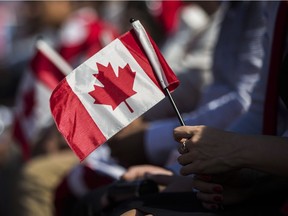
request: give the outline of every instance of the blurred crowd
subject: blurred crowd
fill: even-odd
[[[156,1],[149,1],[14,1],[0,2],[0,215],[14,216],[119,215],[133,208],[139,208],[137,215],[144,212],[156,215],[199,215],[230,215],[288,215],[285,202],[288,197],[288,182],[284,175],[273,175],[266,170],[242,169],[227,173],[222,170],[211,178],[204,169],[190,172],[190,168],[180,169],[189,163],[183,156],[187,152],[178,148],[178,143],[186,132],[191,135],[199,133],[202,128],[189,131],[173,130],[180,126],[174,109],[166,98],[138,119],[125,128],[96,150],[81,163],[69,147],[57,129],[51,115],[49,105],[49,97],[59,81],[65,77],[64,72],[47,65],[40,55],[36,45],[39,40],[43,40],[63,58],[71,68],[75,68],[119,36],[131,29],[130,18],[139,20],[156,43],[170,66],[180,81],[180,85],[172,94],[186,125],[206,125],[210,134],[217,134],[210,127],[241,134],[288,136],[288,126],[287,95],[281,88],[281,101],[269,91],[269,73],[282,63],[283,59],[287,50],[285,31],[281,32],[284,36],[276,41],[286,41],[274,48],[276,23],[281,1],[268,2],[264,1]],[[121,180],[130,181],[147,179],[147,175],[161,186],[166,186],[166,191],[177,192],[178,201],[168,197],[160,204],[150,200],[161,200],[161,196],[147,198],[147,205],[162,207],[163,212],[153,209],[141,208],[133,201],[121,205],[110,197],[114,183]],[[203,186],[203,181],[215,184],[218,199],[210,200],[206,193],[214,194]],[[149,176],[153,174],[165,175],[172,182],[171,177],[183,177],[183,172],[187,181],[175,179],[175,184]],[[265,117],[264,113],[273,115],[273,109],[278,117],[278,123]],[[223,143],[226,135],[219,132],[219,138],[215,136],[210,139]],[[58,72],[57,78],[49,76],[49,69]],[[271,64],[274,55],[282,62]],[[47,70],[45,76],[40,76],[37,70]],[[187,190],[195,195],[178,194]],[[175,188],[177,182],[180,190],[170,190]],[[227,194],[222,194],[224,188],[229,190]],[[269,127],[262,129],[267,120]],[[259,207],[265,202],[266,208]],[[263,197],[266,191],[267,195],[264,202]],[[225,153],[228,148],[220,150]],[[168,209],[176,212],[165,212]],[[248,205],[257,200],[254,205]]]
[[[168,62],[177,70],[187,86],[193,83],[189,88],[196,94],[183,109],[189,109],[196,106],[202,88],[211,81],[210,69],[212,48],[217,34],[216,25],[206,37],[194,43],[192,39],[203,33],[211,23],[210,19],[218,7],[217,3],[208,3],[204,8],[192,2],[173,1],[169,2],[163,1],[31,1],[15,1],[11,2],[0,2],[1,19],[0,28],[0,128],[1,135],[0,156],[1,165],[0,184],[0,215],[52,215],[54,211],[52,192],[63,176],[78,162],[61,136],[55,128],[51,119],[46,91],[36,98],[31,94],[25,95],[26,89],[37,84],[27,78],[31,69],[31,63],[37,52],[36,43],[40,36],[66,59],[74,69],[87,58],[95,53],[118,36],[131,29],[130,18],[136,18],[140,21],[166,56]],[[51,157],[48,164],[55,162],[54,166],[58,167],[58,174],[44,171],[42,177],[33,175],[49,168],[42,167],[41,156]],[[161,116],[171,115],[172,111],[169,104],[163,102],[162,108],[155,109],[147,118],[160,118],[159,109],[168,111]],[[19,118],[19,110],[24,109],[26,114],[30,110],[31,120]],[[187,69],[192,68],[195,78],[186,78],[182,67]],[[19,134],[17,120],[24,121],[24,130]],[[53,155],[61,154],[68,154],[65,160],[65,155],[58,161]],[[30,156],[25,155],[27,148],[31,148]],[[42,109],[39,114],[32,113],[38,109]],[[188,43],[190,50],[194,50],[195,55],[187,49]],[[29,136],[24,142],[22,136]],[[39,193],[40,200],[34,196]],[[185,56],[189,52],[191,56]],[[45,186],[47,191],[43,191]]]

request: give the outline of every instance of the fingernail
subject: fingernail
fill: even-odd
[[[220,202],[224,199],[220,196],[215,196],[214,195],[213,200],[217,202]]]
[[[224,190],[223,189],[221,186],[215,186],[213,189],[215,192],[220,193]]]

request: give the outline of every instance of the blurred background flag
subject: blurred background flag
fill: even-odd
[[[132,29],[113,41],[79,66],[75,70],[59,83],[52,93],[50,100],[50,107],[56,124],[59,130],[65,138],[71,148],[79,158],[81,160],[85,159],[90,153],[114,135],[166,97],[163,85],[172,92],[179,85],[179,81],[164,59],[157,46],[145,30],[138,20],[136,25],[143,30],[148,37],[151,52],[155,54],[157,64],[164,76],[164,83],[160,82],[155,72],[155,65],[151,65],[151,59],[149,59],[138,37],[138,32]]]
[[[31,147],[39,132],[44,127],[51,125],[52,118],[49,106],[49,99],[52,91],[57,85],[67,74],[73,70],[61,56],[47,43],[43,40],[38,40],[36,44],[36,53],[31,61],[30,68],[23,77],[19,87],[17,96],[16,97],[14,119],[13,135],[15,139],[20,145],[25,159],[29,159],[31,152]]]

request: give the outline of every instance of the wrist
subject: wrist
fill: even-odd
[[[255,161],[257,161],[257,157],[258,153],[261,149],[259,149],[258,143],[257,141],[253,139],[253,136],[247,135],[241,135],[241,138],[238,139],[238,143],[240,147],[239,152],[239,156],[237,162],[237,166],[240,168],[250,168],[254,167]]]
[[[250,145],[247,139],[249,138],[245,135],[234,134],[233,140],[232,144],[235,146],[234,149],[235,154],[232,155],[234,155],[232,159],[232,165],[234,169],[247,168],[251,162],[251,157],[253,157],[253,153],[251,155],[251,152],[253,152]]]

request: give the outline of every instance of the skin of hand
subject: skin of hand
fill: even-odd
[[[286,153],[288,150],[287,146],[288,142],[287,138],[271,136],[247,135],[238,134],[204,126],[185,126],[174,129],[174,136],[177,141],[182,143],[185,141],[187,151],[184,151],[180,147],[178,151],[182,154],[178,159],[179,163],[183,165],[181,172],[183,175],[196,174],[210,174],[211,178],[211,182],[221,184],[225,189],[223,193],[223,204],[232,204],[239,203],[243,201],[252,200],[267,202],[267,194],[271,197],[280,197],[281,193],[287,189],[287,179],[284,177],[287,176],[287,157]],[[272,175],[277,173],[277,176]]]
[[[242,168],[247,168],[278,175],[284,177],[288,177],[288,159],[287,155],[288,149],[288,138],[279,136],[249,135],[239,134],[204,126],[183,126],[174,129],[174,138],[179,142],[185,142],[186,148],[184,152],[182,148],[178,149],[181,155],[178,159],[179,163],[183,166],[180,173],[184,175],[202,173],[206,174],[221,173]]]
[[[132,166],[129,168],[127,170],[121,177],[122,180],[131,181],[137,180],[141,180],[146,179],[147,174],[148,175],[157,174],[166,175],[168,176],[173,174],[172,172],[168,170],[158,166],[148,165],[135,165],[137,166]],[[109,205],[110,204],[109,202],[108,195],[106,192],[101,198],[101,204],[103,207],[103,208]]]
[[[131,181],[140,179],[144,179],[147,174],[157,174],[170,175],[174,174],[172,172],[168,170],[158,166],[148,165],[138,165],[128,168],[128,169],[123,175],[121,178],[127,181]]]
[[[110,148],[111,152],[111,156],[117,160],[121,165],[125,167],[129,167],[135,165],[144,164],[148,164],[149,162],[147,158],[145,153],[144,142],[144,134],[147,127],[147,123],[140,118],[138,118],[111,138],[107,142]]]
[[[236,134],[204,126],[186,126],[175,128],[174,133],[175,140],[182,143],[184,141],[188,150],[178,158],[179,163],[184,166],[181,169],[181,174],[185,175],[194,174],[210,174],[210,182],[221,184],[225,189],[223,196],[223,204],[231,204],[238,203],[246,199],[251,193],[253,186],[254,176],[243,174],[247,171],[242,171],[238,172],[238,161],[240,161],[237,156],[241,155],[242,149],[237,146],[234,146],[238,137]],[[205,191],[201,191],[202,196],[206,196]],[[179,152],[181,153],[181,148],[179,148]]]
[[[146,179],[152,180],[159,184],[163,188],[161,192],[190,192],[194,189],[198,190],[197,194],[197,198],[201,201],[204,207],[210,209],[218,209],[223,200],[223,194],[222,196],[223,188],[221,185],[204,181],[203,179],[208,180],[204,176],[198,177],[193,177],[174,175],[157,174],[157,175],[150,174],[146,175]]]
[[[186,175],[193,173],[198,174],[196,173],[205,174],[222,173],[240,168],[240,163],[244,146],[245,145],[237,145],[238,141],[238,136],[237,134],[209,127],[203,126],[182,126],[174,129],[174,136],[175,140],[182,143],[185,141],[187,151],[185,152],[179,148],[180,155],[177,161],[183,166],[181,169],[181,174]]]

